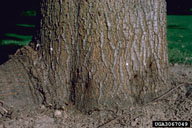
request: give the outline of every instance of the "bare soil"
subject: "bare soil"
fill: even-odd
[[[83,114],[75,109],[72,105],[67,105],[64,109],[60,110],[54,110],[46,108],[42,105],[43,106],[36,107],[32,110],[25,109],[21,112],[16,112],[11,115],[13,116],[5,115],[0,115],[0,128],[152,128],[152,121],[188,121],[192,122],[192,93],[191,95],[192,89],[192,66],[188,65],[182,65],[176,64],[171,66],[170,66],[169,70],[170,74],[170,78],[172,90],[168,91],[165,95],[145,105],[127,109],[128,110],[121,111],[117,109],[117,111],[103,110],[95,110],[91,111],[88,115]]]

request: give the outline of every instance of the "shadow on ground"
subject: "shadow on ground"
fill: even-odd
[[[0,44],[0,64],[2,64],[6,62],[9,58],[9,55],[13,55],[17,50],[18,49],[22,47],[23,46],[15,45],[5,45],[1,46]]]

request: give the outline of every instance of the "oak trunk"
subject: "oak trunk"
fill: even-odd
[[[41,21],[39,26],[38,34],[34,36],[34,40],[30,45],[23,48],[18,51],[13,58],[18,65],[22,66],[26,73],[22,75],[26,77],[28,82],[23,90],[30,93],[26,94],[28,98],[26,101],[32,101],[37,104],[42,103],[50,107],[59,108],[67,104],[73,103],[78,109],[88,111],[96,108],[100,109],[104,108],[109,109],[124,109],[128,107],[149,102],[167,90],[168,72],[168,61],[166,35],[166,0],[102,0],[98,1],[92,0],[42,0],[41,7]],[[8,102],[11,97],[0,96],[3,101]],[[23,91],[19,89],[17,96],[23,97]],[[1,94],[5,89],[0,82]]]

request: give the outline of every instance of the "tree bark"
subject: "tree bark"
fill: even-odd
[[[142,0],[129,0],[99,1],[89,0],[89,1],[80,1],[80,12],[78,20],[79,28],[79,35],[78,42],[80,50],[80,63],[79,67],[80,73],[80,78],[81,82],[77,82],[75,91],[76,97],[76,104],[80,109],[84,108],[88,110],[93,109],[96,107],[113,108],[126,108],[131,105],[147,103],[167,89],[168,67],[167,47],[166,40],[166,4],[164,0],[159,1],[155,0],[148,1]]]
[[[38,83],[34,82],[41,88],[41,93],[43,93],[43,100],[44,104],[51,106],[55,108],[61,108],[64,104],[68,104],[72,101],[74,101],[74,92],[73,94],[74,89],[73,87],[75,79],[74,76],[76,68],[76,59],[78,58],[76,54],[76,46],[78,27],[77,23],[78,13],[78,2],[75,0],[58,0],[54,1],[50,0],[43,0],[41,6],[41,10],[42,18],[40,23],[40,27],[39,34],[41,35],[37,35],[37,40],[35,40],[35,45],[34,50],[38,51],[37,64],[39,63],[40,67],[36,68],[34,65],[34,69],[36,73],[32,75],[38,79]],[[40,71],[42,72],[37,71],[39,68],[44,70]]]
[[[41,17],[40,28],[33,43],[17,52],[16,57],[26,70],[30,80],[29,88],[30,94],[36,103],[42,103],[50,107],[59,108],[67,104],[73,103],[78,109],[88,111],[96,108],[117,109],[124,109],[128,107],[149,102],[156,97],[160,95],[167,89],[168,73],[168,63],[166,37],[166,4],[165,0],[112,0],[101,1],[89,0],[84,1],[74,0],[42,0],[41,9],[42,19]],[[28,61],[20,60],[21,53]]]

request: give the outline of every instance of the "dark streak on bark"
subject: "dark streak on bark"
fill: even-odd
[[[79,43],[75,43],[73,46],[73,52],[74,50],[73,59],[72,74],[72,79],[71,84],[72,82],[71,96],[71,100],[73,103],[74,105],[75,103],[76,96],[75,94],[75,90],[78,82],[80,69],[79,68],[79,62],[80,64],[79,59],[79,57],[77,52],[80,52],[78,51],[79,49]],[[76,25],[76,41],[74,42],[78,42],[79,32],[78,34],[79,29],[78,18],[79,20],[80,8],[80,1],[78,1],[77,6],[77,10]]]

